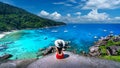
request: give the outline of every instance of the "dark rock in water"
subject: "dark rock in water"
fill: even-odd
[[[51,46],[45,50],[43,54],[46,55],[54,52],[55,51],[55,47],[53,46]]]
[[[6,45],[5,45],[1,45],[0,47],[0,51],[8,48],[7,47]]]
[[[118,55],[117,52],[120,51],[120,46],[112,45],[114,46],[111,46],[107,47],[107,51],[108,50],[110,55]]]
[[[7,59],[12,57],[14,55],[8,54],[5,55],[1,57],[0,56],[0,60],[7,60]]]
[[[44,40],[47,40],[49,38],[45,37]]]
[[[56,52],[56,50],[55,46],[50,46],[42,53],[45,55],[55,52]],[[66,46],[62,49],[67,50],[65,49],[71,47],[67,45],[68,46]]]
[[[4,47],[0,47],[0,51],[6,49]]]
[[[49,46],[48,48],[44,49],[40,49],[38,53],[37,52],[37,57],[40,56],[49,54],[55,52],[55,46]]]
[[[50,46],[47,48],[40,49],[38,53],[37,52],[37,57],[44,55],[50,54],[56,52],[56,48],[55,47],[57,46]],[[62,49],[67,50],[65,49],[72,47],[68,45],[70,42],[66,42],[65,47]]]
[[[15,42],[11,41],[9,42],[4,43],[6,44],[11,44]]]
[[[46,49],[44,48],[40,49],[38,50],[40,51],[44,51]]]

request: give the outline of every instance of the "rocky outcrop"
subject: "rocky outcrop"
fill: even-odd
[[[28,65],[37,60],[38,59],[31,59],[27,60],[9,60],[0,64],[0,68],[27,68]]]
[[[5,45],[0,45],[0,51],[7,49],[7,46]]]
[[[55,52],[55,46],[49,46],[46,50],[42,51],[43,55],[45,55]]]
[[[109,55],[118,55],[118,51],[120,51],[120,46],[114,46],[116,45],[107,47],[108,52],[109,50]]]
[[[118,51],[120,51],[120,44],[115,44],[114,42],[120,42],[120,36],[116,36],[111,35],[104,37],[103,37],[96,42],[94,46],[90,47],[89,50],[90,51],[89,54],[91,56],[100,56],[102,53],[100,47],[101,46],[105,46],[106,48],[106,54],[111,55],[117,55]],[[110,42],[111,40],[112,44],[110,44],[109,43]],[[109,44],[109,45],[108,47],[108,43]],[[114,46],[113,44],[114,43]]]
[[[63,59],[59,59],[61,60],[56,59],[55,54],[55,53],[48,55],[40,59],[39,59],[36,61],[30,64],[27,68],[120,68],[120,63],[108,60],[99,59],[94,57],[87,57],[76,54],[75,54],[71,52],[64,51],[64,54],[69,56]]]
[[[92,56],[99,56],[100,55],[99,48],[98,46],[94,46],[90,47],[89,51],[90,49],[89,55]]]
[[[14,55],[8,54],[5,55],[0,57],[0,61],[7,60],[7,59],[12,57]]]
[[[114,42],[116,42],[120,41],[120,36],[115,36],[113,39]]]
[[[56,52],[56,47],[54,46],[49,46],[48,48],[44,48],[39,50],[37,54],[37,57],[42,56],[43,56]],[[65,42],[65,47],[62,49],[65,50],[68,48],[70,48],[70,46],[68,44],[71,42],[67,41],[69,42]]]
[[[15,43],[11,41],[12,42],[6,42],[2,44],[0,44],[0,51],[4,50],[8,48],[7,45],[10,44]]]

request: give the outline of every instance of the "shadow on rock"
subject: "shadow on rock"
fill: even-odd
[[[70,56],[68,54],[64,54],[64,59],[68,58]]]

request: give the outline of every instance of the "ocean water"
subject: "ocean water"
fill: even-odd
[[[36,53],[37,53],[39,49],[44,48],[50,46],[54,46],[54,41],[57,39],[62,39],[66,41],[71,41],[71,43],[69,45],[73,47],[73,49],[77,49],[75,50],[79,53],[82,51],[89,52],[89,47],[95,44],[93,43],[98,40],[100,37],[104,37],[110,34],[111,33],[113,33],[115,35],[119,35],[120,33],[120,24],[67,24],[69,25],[61,26],[60,26],[48,28],[35,29],[29,30],[21,30],[17,32],[13,33],[10,34],[5,36],[4,38],[0,39],[0,44],[4,44],[6,45],[6,49],[0,50],[0,55],[7,54],[8,54],[8,53],[13,55],[13,57],[9,59],[23,59],[36,58]]]

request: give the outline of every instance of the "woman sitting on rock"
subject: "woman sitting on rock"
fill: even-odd
[[[63,40],[59,39],[55,41],[56,51],[56,58],[59,59],[63,59],[64,58],[63,47],[65,46],[65,42]]]

